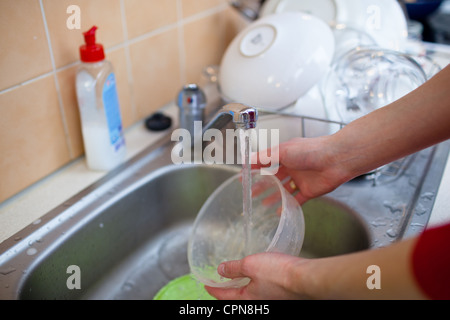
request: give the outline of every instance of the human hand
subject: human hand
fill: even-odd
[[[271,149],[271,159],[278,159],[279,167],[276,175],[280,181],[284,181],[284,186],[289,192],[293,194],[299,203],[302,204],[308,200],[322,195],[332,191],[343,183],[349,180],[351,176],[342,165],[336,152],[332,140],[334,136],[327,136],[316,138],[295,138]],[[263,164],[261,163],[259,154],[254,154],[252,161],[252,169],[265,168],[274,164]]]
[[[298,264],[308,260],[297,257],[279,253],[260,253],[251,255],[239,260],[225,262],[219,265],[218,271],[221,276],[232,279],[235,278],[247,277],[251,279],[250,283],[246,286],[239,288],[220,288],[205,286],[206,289],[210,294],[218,299],[229,300],[244,300],[257,299],[261,300],[278,299],[288,300],[293,299],[299,299],[307,297],[303,293],[295,291],[295,286],[298,282],[298,279],[294,279],[297,273],[294,269]]]

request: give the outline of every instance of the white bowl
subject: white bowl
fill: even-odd
[[[327,71],[334,53],[334,39],[333,34],[329,26],[319,18],[301,12],[287,12],[267,16],[255,21],[237,35],[227,49],[221,62],[219,78],[220,91],[226,100],[243,103],[256,107],[271,109],[277,109],[288,106],[293,103],[315,85]]]

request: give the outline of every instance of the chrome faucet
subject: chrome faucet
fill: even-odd
[[[232,116],[232,120],[235,124],[236,128],[243,129],[248,129],[255,128],[258,116],[257,109],[245,105],[240,103],[231,103],[226,105],[219,111],[219,115],[222,114],[229,114]]]

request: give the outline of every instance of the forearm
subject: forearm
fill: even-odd
[[[416,283],[411,266],[411,254],[416,240],[412,239],[397,243],[385,248],[366,251],[340,256],[325,258],[299,261],[294,267],[293,276],[297,278],[297,283],[301,285],[301,290],[307,290],[307,296],[313,299],[421,299],[425,298]],[[367,268],[374,265],[379,267],[380,289],[367,287],[367,280],[372,274],[367,272]]]
[[[450,138],[450,66],[447,67],[419,88],[404,97],[389,105],[379,109],[349,124],[330,138],[333,149],[340,164],[349,178],[362,174],[390,162]]]

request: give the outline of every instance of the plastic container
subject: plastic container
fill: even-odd
[[[84,34],[86,44],[80,47],[81,64],[78,68],[76,78],[76,89],[82,127],[82,132],[87,163],[88,167],[93,170],[108,171],[120,164],[125,160],[126,150],[116,85],[116,81],[112,65],[109,61],[105,60],[104,50],[102,45],[95,42],[95,32],[97,28],[94,26]]]
[[[276,176],[270,175],[261,175],[259,170],[252,170],[252,216],[250,225],[244,217],[243,212],[243,202],[241,174],[237,174],[226,181],[209,197],[201,209],[195,221],[188,243],[188,260],[191,272],[198,280],[206,285],[216,287],[240,287],[248,284],[249,279],[245,278],[235,279],[227,279],[220,276],[217,272],[217,267],[221,262],[241,259],[248,255],[264,252],[278,252],[298,256],[302,247],[304,236],[304,219],[302,209],[294,197],[288,193]],[[250,226],[250,232],[246,235],[246,225]]]

